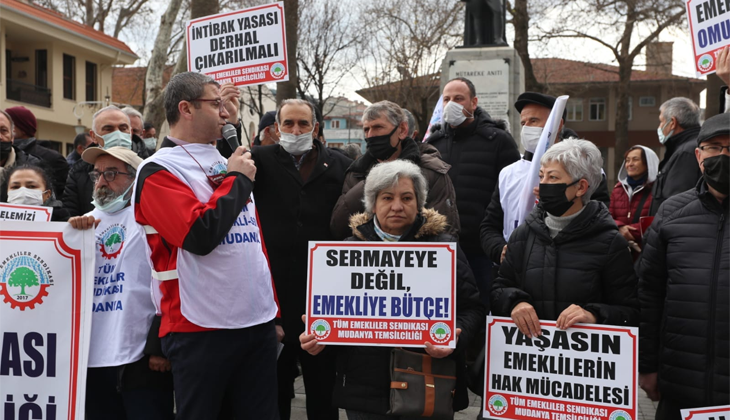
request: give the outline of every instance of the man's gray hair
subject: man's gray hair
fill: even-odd
[[[109,111],[119,111],[124,113],[127,117],[128,123],[131,131],[131,122],[128,114],[118,107],[114,105],[109,105],[94,113],[92,120],[92,129],[95,133],[99,133],[96,125],[98,117],[102,114]]]
[[[412,113],[408,110],[404,108],[402,108],[402,110],[406,118],[406,119],[408,126],[408,138],[413,138],[414,133],[417,128],[416,123],[416,121]]]
[[[376,164],[369,173],[365,181],[363,202],[365,207],[365,211],[369,214],[373,214],[378,194],[383,190],[387,188],[396,186],[401,178],[408,178],[412,180],[416,197],[419,212],[423,209],[428,193],[428,184],[419,167],[410,161],[397,159],[393,161]]]
[[[138,117],[142,120],[143,116],[139,111],[134,108],[130,106],[128,106],[121,109],[121,111],[125,113],[130,119],[133,117]]]
[[[663,115],[665,120],[665,124],[670,121],[672,117],[676,118],[678,125],[684,129],[699,126],[700,122],[701,111],[698,105],[688,98],[682,97],[675,97],[664,102],[660,107],[660,111]]]
[[[10,131],[11,137],[14,137],[14,124],[13,120],[10,115],[6,112],[4,110],[0,109],[0,113],[5,116],[8,120],[10,124]]]
[[[310,110],[312,115],[311,122],[313,128],[316,122],[317,123],[315,110],[313,105],[311,102],[301,99],[287,99],[283,100],[276,111],[275,120],[277,124],[281,125],[280,115],[282,110],[284,106],[289,105],[303,105],[308,106]],[[315,137],[318,133],[314,133]]]
[[[164,103],[166,118],[170,126],[174,126],[178,121],[180,117],[178,106],[181,101],[186,101],[191,102],[196,99],[200,99],[204,93],[206,85],[211,84],[220,87],[219,83],[209,76],[201,73],[189,72],[184,72],[176,75],[170,80],[164,92]],[[194,107],[199,108],[200,104],[197,102],[193,102]]]
[[[599,150],[592,142],[574,138],[570,138],[562,141],[553,145],[545,152],[540,161],[542,166],[550,162],[561,164],[571,179],[571,181],[586,179],[588,183],[588,188],[586,194],[582,196],[583,204],[587,203],[592,195],[597,189],[602,179],[602,167],[603,159]]]
[[[390,123],[397,127],[407,119],[400,106],[393,102],[385,100],[372,104],[363,111],[362,122],[375,120],[381,117],[385,117]]]

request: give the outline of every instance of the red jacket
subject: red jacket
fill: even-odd
[[[640,222],[630,223],[634,220],[638,207],[644,196],[647,196],[642,208],[640,217],[649,216],[649,212],[652,200],[652,187],[653,182],[644,185],[637,190],[630,199],[622,183],[618,182],[615,186],[612,192],[610,202],[609,211],[618,226],[629,225],[640,231]],[[635,238],[638,236],[632,233]]]

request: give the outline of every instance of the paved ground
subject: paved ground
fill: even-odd
[[[305,393],[301,375],[295,382],[295,397],[292,401],[292,413],[291,420],[307,420],[305,408]],[[646,396],[644,392],[639,390],[639,413],[638,420],[655,420],[655,412],[657,403],[649,400]],[[481,402],[481,398],[475,395],[470,392],[470,406],[466,409],[455,414],[454,420],[475,420],[480,411]],[[344,410],[340,410],[340,420],[347,420]],[[318,419],[308,419],[312,420]]]

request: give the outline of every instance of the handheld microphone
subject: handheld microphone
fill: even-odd
[[[235,152],[240,145],[235,127],[229,123],[223,126],[222,130],[222,134],[225,139],[230,147],[232,152]]]

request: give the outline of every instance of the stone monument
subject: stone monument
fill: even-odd
[[[524,92],[524,70],[519,56],[516,50],[508,46],[505,40],[505,9],[503,0],[461,0],[466,2],[464,41],[464,46],[448,51],[442,64],[441,75],[441,92],[447,81],[456,77],[465,77],[473,82],[477,91],[478,105],[494,119],[503,119],[509,122],[512,135],[520,145],[519,136],[520,131],[519,116],[513,105],[520,93]]]

